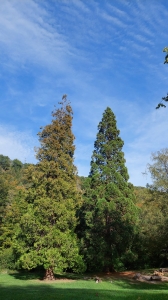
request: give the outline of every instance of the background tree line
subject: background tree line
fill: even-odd
[[[115,116],[111,108],[107,107],[98,126],[98,132],[95,140],[93,153],[91,159],[91,169],[88,177],[79,177],[74,163],[74,137],[72,130],[73,111],[65,94],[58,106],[52,113],[52,120],[50,124],[42,128],[38,135],[41,146],[37,149],[36,157],[39,162],[35,165],[22,163],[16,159],[12,161],[6,156],[0,155],[0,231],[1,235],[0,242],[0,262],[1,268],[5,267],[31,270],[37,268],[45,269],[45,278],[53,279],[55,273],[66,271],[80,272],[89,271],[108,271],[148,267],[158,267],[166,264],[168,257],[168,197],[168,148],[153,154],[153,164],[148,167],[153,179],[153,185],[146,188],[136,187],[129,183],[129,177],[122,149],[124,143],[121,138],[117,125]]]

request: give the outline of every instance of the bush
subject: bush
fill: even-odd
[[[7,248],[9,249],[4,249],[0,251],[0,269],[14,269],[15,267],[15,263],[14,256],[13,252],[11,248]]]

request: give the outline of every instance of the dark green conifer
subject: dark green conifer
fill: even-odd
[[[124,153],[122,152],[123,142],[119,135],[119,130],[117,129],[115,115],[109,107],[104,112],[102,120],[98,126],[98,132],[96,140],[94,144],[94,149],[91,162],[91,168],[89,178],[90,186],[84,195],[85,199],[84,209],[85,213],[85,228],[83,252],[85,255],[89,268],[112,269],[122,264],[122,257],[128,250],[132,241],[134,232],[134,228],[136,221],[136,209],[134,203],[134,195],[132,186],[128,181],[129,177],[127,169],[125,165]]]

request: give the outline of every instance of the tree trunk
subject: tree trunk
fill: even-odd
[[[55,280],[55,278],[52,267],[51,267],[47,269],[45,275],[44,280]]]
[[[116,272],[113,266],[112,265],[106,266],[108,265],[104,266],[103,271],[106,273]]]

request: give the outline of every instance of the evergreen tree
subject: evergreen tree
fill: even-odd
[[[11,162],[8,156],[3,156],[5,155],[0,154],[0,166],[4,171],[5,169],[5,171],[10,169],[10,166]]]
[[[23,165],[21,161],[17,159],[14,159],[12,162],[12,169],[13,169],[15,173],[19,173],[23,167]]]
[[[97,138],[94,144],[94,149],[91,162],[91,168],[89,177],[85,184],[87,187],[84,194],[83,218],[85,221],[85,229],[82,237],[83,249],[89,268],[93,269],[97,268],[102,269],[109,269],[118,268],[123,264],[124,256],[125,255],[132,257],[130,248],[133,241],[134,231],[137,218],[137,210],[134,204],[134,195],[132,185],[128,181],[129,177],[125,164],[124,153],[122,152],[123,142],[119,135],[119,130],[117,129],[115,116],[109,106],[104,112],[102,120],[99,124]]]
[[[76,176],[76,169],[73,163],[73,159],[75,147],[73,143],[74,141],[74,136],[71,130],[72,124],[72,109],[65,94],[60,102],[61,107],[52,112],[52,120],[51,124],[44,126],[38,134],[41,146],[37,151],[37,158],[39,161],[37,165],[28,167],[26,171],[29,182],[29,186],[25,195],[25,201],[17,199],[18,207],[21,215],[19,221],[16,220],[14,237],[11,243],[14,250],[18,265],[26,269],[31,269],[42,265],[46,271],[46,278],[54,279],[54,272],[65,271],[67,268],[75,271],[84,271],[84,265],[81,257],[79,254],[77,239],[74,231],[77,223],[76,214],[76,209],[80,206],[81,197],[77,189]]]

